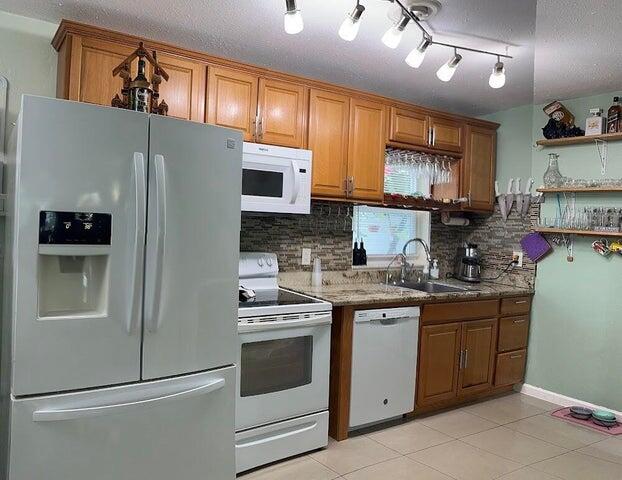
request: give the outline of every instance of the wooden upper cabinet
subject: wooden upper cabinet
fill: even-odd
[[[127,46],[92,38],[72,36],[71,41],[62,45],[69,51],[63,50],[58,55],[67,55],[70,60],[64,81],[59,77],[57,95],[62,98],[101,105],[110,106],[115,93],[120,95],[123,82],[121,78],[112,76],[112,70],[132,52],[134,48]],[[136,74],[137,59],[132,64],[132,75]]]
[[[308,148],[313,152],[312,167],[312,195],[316,196],[339,197],[345,197],[347,193],[345,186],[347,172],[348,138],[350,106],[350,100],[348,96],[320,90],[311,89],[309,107]]]
[[[415,111],[391,107],[390,114],[389,141],[413,145],[428,146],[429,123],[427,115]]]
[[[492,211],[494,207],[494,189],[496,154],[496,131],[474,126],[468,126],[466,130],[466,151],[463,159],[462,180],[462,196],[469,198],[471,202],[464,208],[470,210],[481,210]]]
[[[464,138],[463,128],[462,124],[451,120],[435,117],[429,117],[431,133],[431,144],[430,146],[436,149],[459,153],[463,151],[464,143],[463,136]]]
[[[182,119],[205,122],[205,99],[206,65],[170,55],[160,54],[157,59],[162,68],[170,75],[167,82],[163,81],[160,86],[160,99],[165,101],[169,107],[168,115]]]
[[[258,112],[258,142],[296,148],[303,148],[305,144],[306,116],[306,86],[264,78],[260,78],[259,83]]]
[[[461,349],[461,323],[451,323],[439,325],[426,325],[421,328],[418,383],[416,403],[419,406],[429,405],[453,399],[457,395],[459,368],[458,362]]]
[[[232,69],[210,66],[208,70],[207,121],[209,123],[243,131],[244,141],[255,141],[255,136],[258,84],[259,80],[257,76]]]
[[[490,389],[493,381],[493,374],[497,325],[497,319],[486,319],[486,320],[466,322],[462,324],[462,361],[459,378],[458,395],[469,395]]]
[[[64,42],[59,53],[59,66],[57,90],[57,97],[101,105],[110,106],[112,98],[117,94],[121,95],[122,79],[118,76],[113,78],[112,70],[134,51],[135,47],[88,37],[70,35]],[[169,115],[188,120],[204,121],[205,90],[205,64],[170,55],[163,55],[158,56],[158,61],[169,74],[170,78],[168,82],[163,81],[160,87],[160,98],[169,105]],[[136,75],[137,59],[132,63],[131,76]],[[148,77],[151,69],[148,65]]]
[[[355,98],[350,101],[349,145],[348,152],[348,175],[352,180],[352,188],[349,196],[354,199],[380,201],[384,198],[384,156],[386,132],[386,112],[384,104]]]

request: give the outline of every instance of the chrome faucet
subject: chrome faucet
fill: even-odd
[[[418,238],[414,238],[407,241],[404,246],[401,252],[395,255],[390,262],[386,269],[385,276],[385,284],[389,285],[389,274],[390,268],[394,262],[397,258],[401,258],[401,262],[400,281],[405,282],[408,272],[412,267],[407,260],[406,250],[409,244],[414,242],[418,242],[423,246],[428,264],[428,268],[432,265],[432,260],[429,247],[426,242],[422,239]]]
[[[408,271],[411,267],[407,261],[406,250],[408,246],[412,243],[417,242],[421,244],[424,250],[426,255],[426,259],[428,263],[428,270],[431,266],[432,260],[429,247],[423,239],[419,238],[412,238],[405,243],[402,250],[402,259],[401,280],[404,281],[406,277]]]

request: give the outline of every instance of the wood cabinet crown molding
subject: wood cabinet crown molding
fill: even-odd
[[[323,81],[290,74],[254,65],[244,63],[190,49],[183,48],[160,41],[147,39],[137,36],[94,26],[69,20],[63,19],[51,43],[56,50],[60,51],[68,36],[84,36],[132,46],[136,46],[142,40],[148,49],[156,49],[158,53],[173,55],[211,65],[227,67],[257,75],[267,76],[276,79],[301,84],[307,87],[327,90],[385,104],[390,107],[408,109],[437,117],[466,123],[488,129],[497,129],[499,124],[467,116],[445,112],[434,109],[412,104],[373,93],[355,89],[345,86],[333,84]]]

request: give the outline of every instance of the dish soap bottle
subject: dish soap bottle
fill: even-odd
[[[607,116],[607,133],[616,133],[622,131],[622,107],[620,104],[619,97],[613,97],[614,104],[609,108]]]
[[[363,265],[366,266],[367,264],[367,255],[363,240],[361,238],[360,247],[360,261],[359,265]]]
[[[549,164],[547,169],[543,177],[543,180],[546,187],[558,187],[562,186],[563,181],[563,177],[559,170],[558,161],[559,155],[552,152],[549,156]]]
[[[438,259],[434,259],[433,262],[432,267],[430,271],[430,278],[434,280],[438,280],[440,276],[440,273],[438,263]]]

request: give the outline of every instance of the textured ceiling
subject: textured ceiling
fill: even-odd
[[[535,58],[535,78],[534,99],[536,103],[543,103],[557,99],[575,98],[595,94],[619,91],[622,93],[622,0],[589,0],[585,2],[579,2],[575,0],[538,0]]]
[[[452,53],[450,49],[437,46],[431,48],[421,68],[413,70],[404,63],[404,58],[422,37],[414,25],[409,25],[401,45],[394,51],[384,46],[379,40],[390,23],[387,14],[392,5],[382,0],[362,0],[367,8],[358,38],[353,42],[342,41],[336,33],[346,13],[352,9],[355,0],[297,0],[305,21],[305,30],[297,36],[286,35],[282,29],[285,0],[55,0],[0,0],[0,10],[56,22],[66,18],[168,42],[251,63],[379,93],[412,102],[467,114],[483,114],[531,102],[533,94],[533,58],[536,0],[442,0],[442,10],[429,24],[437,40],[454,40],[471,47],[492,49],[504,53],[506,45],[510,45],[509,53],[516,58],[506,63],[508,80],[506,87],[499,90],[489,89],[487,80],[496,59],[467,52],[453,80],[445,85],[436,78],[435,71]]]

